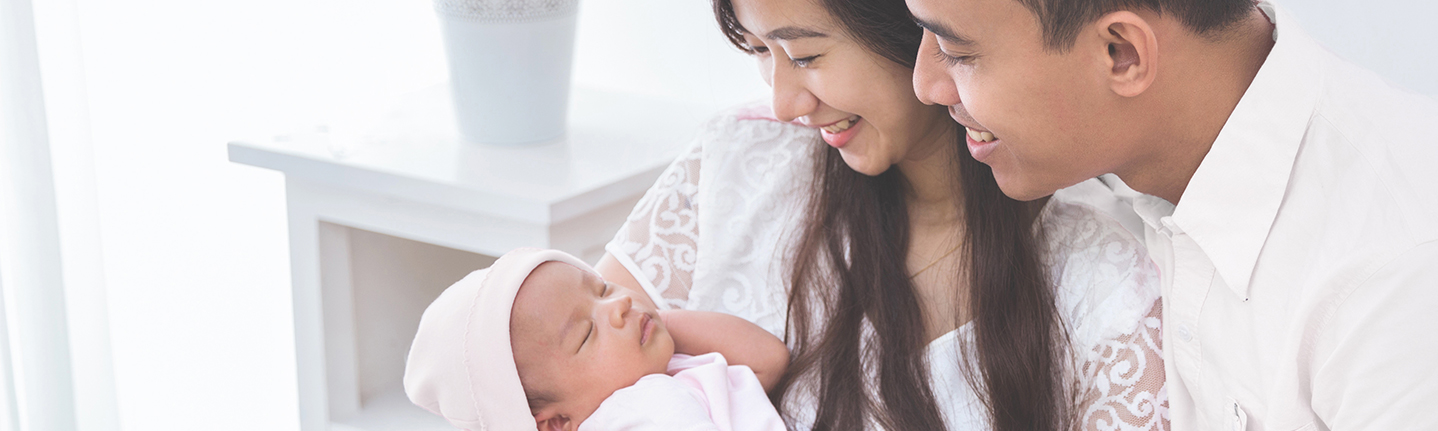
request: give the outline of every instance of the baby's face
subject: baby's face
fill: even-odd
[[[656,310],[643,292],[605,282],[591,273],[561,262],[547,262],[539,266],[526,278],[517,295],[511,315],[511,343],[522,384],[534,407],[532,411],[541,430],[559,429],[574,430],[616,390],[632,385],[645,375],[664,372],[674,351],[674,344]]]

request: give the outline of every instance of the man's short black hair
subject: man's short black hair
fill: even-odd
[[[1041,24],[1046,49],[1057,51],[1065,51],[1071,48],[1081,28],[1097,20],[1105,14],[1121,10],[1147,10],[1177,18],[1193,33],[1203,36],[1216,36],[1231,25],[1241,20],[1254,6],[1254,0],[1017,0],[1032,12]]]

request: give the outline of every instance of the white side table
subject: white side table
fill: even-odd
[[[476,146],[459,141],[446,87],[418,93],[372,125],[369,132],[346,136],[321,130],[229,144],[230,161],[285,172],[292,275],[299,406],[302,431],[452,429],[440,419],[408,403],[400,384],[404,355],[423,307],[446,286],[418,286],[385,293],[396,306],[355,306],[355,288],[364,269],[352,266],[352,235],[357,229],[492,257],[521,246],[560,248],[592,263],[639,198],[714,110],[633,96],[577,89],[571,103],[568,134],[564,141],[531,147]]]

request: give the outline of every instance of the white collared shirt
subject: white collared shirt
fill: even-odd
[[[1275,46],[1188,185],[1177,207],[1155,196],[1138,195],[1133,202],[1145,225],[1145,239],[1162,274],[1164,345],[1173,430],[1438,430],[1438,102],[1393,89],[1372,73],[1337,59],[1302,32],[1288,13],[1264,1],[1258,5],[1275,22]]]

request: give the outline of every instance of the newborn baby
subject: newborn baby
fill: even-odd
[[[425,311],[409,355],[405,377],[405,390],[413,402],[465,430],[784,430],[784,426],[764,392],[778,381],[788,360],[787,348],[779,339],[744,319],[725,314],[677,310],[657,311],[647,295],[635,289],[604,282],[589,266],[567,254],[551,250],[521,249],[506,254],[487,269],[474,272],[446,290]]]

